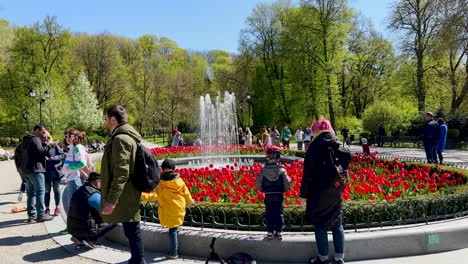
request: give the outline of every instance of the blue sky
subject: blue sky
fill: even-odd
[[[78,1],[56,0],[0,0],[0,17],[6,19],[13,24],[31,26],[34,22],[42,20],[46,15],[56,15],[60,24],[72,32],[80,32],[95,33],[106,32],[131,38],[136,38],[145,34],[154,34],[158,36],[165,36],[177,42],[179,46],[185,49],[200,50],[220,49],[232,52],[237,51],[240,30],[245,27],[245,21],[257,3],[270,3],[274,0],[116,0],[82,0]],[[365,16],[371,19],[377,30],[383,32],[388,38],[385,27],[389,12],[389,6],[392,0],[349,0],[350,6],[361,12]]]

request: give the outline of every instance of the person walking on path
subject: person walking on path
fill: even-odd
[[[279,148],[280,144],[280,133],[275,125],[271,128],[270,137],[271,141],[271,145],[278,146]]]
[[[283,145],[286,149],[288,149],[290,148],[289,144],[291,136],[291,132],[287,125],[285,126],[281,133],[281,138]]]
[[[68,150],[66,158],[63,167],[60,172],[65,176],[66,187],[63,193],[62,202],[65,212],[69,213],[68,212],[70,201],[75,191],[79,189],[82,186],[86,179],[82,177],[80,170],[88,166],[87,161],[87,154],[86,150],[84,146],[84,142],[85,134],[79,130],[73,129],[67,129],[64,134],[66,144],[68,144]]]
[[[251,146],[253,142],[252,141],[252,132],[251,132],[249,127],[246,127],[245,136],[246,136],[246,140],[245,144],[249,146]]]
[[[344,235],[344,231],[342,223],[342,212],[343,202],[342,193],[346,185],[347,177],[347,169],[352,156],[349,151],[342,147],[332,128],[331,123],[323,118],[312,125],[312,129],[314,134],[314,139],[308,149],[304,161],[303,178],[301,183],[300,194],[302,206],[306,206],[305,216],[307,221],[315,227],[315,235],[317,248],[319,253],[317,257],[309,260],[309,263],[319,264],[324,263],[329,263],[328,258],[328,241],[327,230],[331,229],[333,234],[333,241],[335,252],[335,263],[340,264],[344,264],[344,252],[345,246]]]
[[[172,133],[173,139],[172,137],[171,147],[176,147],[181,145],[181,132],[177,130],[177,127],[175,130],[174,129]]]
[[[437,154],[439,159],[439,163],[442,164],[443,164],[443,158],[442,151],[443,153],[445,151],[445,147],[448,129],[448,128],[444,119],[439,117],[437,121],[440,126],[440,135],[438,139],[437,150]]]
[[[50,215],[50,208],[51,192],[53,189],[55,204],[54,216],[58,216],[60,213],[59,205],[61,200],[60,181],[60,176],[57,170],[57,166],[61,165],[66,156],[58,144],[57,146],[50,148],[46,155],[46,162],[45,185],[45,206],[46,208],[45,213]],[[52,141],[51,135],[47,132],[43,134],[47,141]]]
[[[74,193],[70,203],[70,207],[67,216],[67,227],[68,233],[72,236],[71,240],[78,245],[84,245],[90,248],[94,248],[98,238],[103,236],[114,228],[117,224],[109,224],[103,223],[102,219],[99,213],[101,196],[100,190],[101,184],[101,175],[96,172],[91,172],[87,182]]]
[[[301,127],[298,127],[295,133],[295,138],[297,142],[297,148],[298,150],[302,150],[303,144],[303,137],[304,133]]]
[[[345,143],[349,145],[348,142],[349,130],[346,126],[341,130],[341,134],[343,137],[343,146],[345,146]]]
[[[308,127],[306,127],[303,135],[304,149],[306,151],[307,151],[310,144],[312,140],[312,130]]]
[[[270,135],[267,130],[266,126],[263,126],[261,129],[261,142],[262,147],[267,147],[271,145],[271,140]]]
[[[440,135],[440,128],[439,124],[435,121],[433,119],[433,115],[431,112],[427,112],[425,116],[425,120],[423,140],[425,150],[426,154],[427,162],[437,164],[437,146]]]
[[[49,144],[49,142],[44,134],[47,131],[43,125],[36,125],[33,130],[33,137],[31,137],[27,147],[28,155],[25,167],[26,177],[25,176],[27,195],[27,202],[28,222],[30,223],[35,220],[38,222],[49,221],[53,219],[53,217],[45,214],[45,177],[44,175],[46,171],[46,155],[51,147],[57,146],[59,142],[54,142],[53,144]]]
[[[258,191],[265,193],[265,201],[264,199],[266,213],[265,213],[267,229],[267,238],[272,239],[275,235],[278,239],[282,239],[282,234],[284,222],[283,207],[284,197],[284,193],[289,191],[291,188],[290,180],[284,167],[278,164],[281,156],[280,153],[280,148],[276,146],[270,146],[266,152],[266,157],[267,161],[264,167],[256,178],[256,183],[255,185]]]
[[[386,135],[386,131],[384,126],[381,122],[381,124],[379,124],[378,131],[377,130],[378,140],[378,147],[383,147],[384,143],[384,136]]]
[[[240,126],[238,129],[237,135],[238,139],[238,144],[243,145],[245,145],[245,139],[246,141],[245,134]]]
[[[174,172],[176,166],[174,160],[167,159],[163,161],[162,166],[163,173],[161,176],[161,181],[152,193],[143,193],[141,199],[148,201],[154,201],[158,200],[158,215],[162,226],[169,228],[170,250],[167,255],[168,258],[173,259],[178,259],[178,240],[177,236],[178,232],[178,227],[182,225],[186,214],[186,206],[194,203],[194,201],[184,181],[180,178],[178,174]]]
[[[105,123],[111,135],[105,147],[101,165],[101,212],[103,221],[107,223],[122,223],[124,232],[129,242],[131,257],[128,262],[130,264],[141,264],[146,263],[144,259],[144,251],[140,221],[141,219],[139,209],[141,192],[137,188],[129,179],[134,170],[134,161],[136,156],[137,144],[134,138],[141,141],[142,137],[133,127],[128,124],[128,116],[123,106],[112,106],[106,110],[105,119]]]

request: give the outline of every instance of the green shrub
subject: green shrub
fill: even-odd
[[[464,185],[451,188],[450,194],[431,194],[388,202],[384,201],[344,201],[344,225],[346,229],[364,228],[382,226],[408,224],[449,218],[455,215],[460,216],[466,214],[468,207],[468,185]],[[184,225],[192,226],[238,230],[265,230],[264,216],[265,208],[262,204],[249,205],[208,203],[199,203],[188,207]],[[306,222],[305,215],[305,208],[298,206],[284,206],[285,231],[310,231],[314,228]],[[159,223],[157,203],[143,201],[140,206],[140,213],[145,221]]]
[[[371,132],[367,131],[363,131],[359,133],[360,138],[365,138],[369,139],[370,135],[371,137]]]
[[[448,129],[447,134],[447,138],[458,138],[460,135],[460,130],[458,129]]]
[[[192,133],[196,132],[197,127],[193,125],[187,121],[179,121],[177,125],[178,130],[183,133]]]
[[[391,102],[386,102],[376,101],[367,108],[364,112],[362,120],[363,120],[363,127],[364,129],[373,133],[376,133],[380,123],[384,124],[388,136],[403,135],[407,129],[411,125],[409,121],[417,114],[417,109],[407,104],[399,102],[398,107],[396,105],[398,104]]]
[[[107,137],[105,136],[101,136],[97,134],[90,134],[92,135],[87,135],[86,138],[86,143],[89,144],[93,144],[91,143],[95,140],[97,142],[101,141],[102,142],[106,143],[107,141]]]
[[[349,117],[338,117],[336,120],[336,127],[338,128],[342,128],[345,126],[347,126],[350,131],[352,130],[356,130],[363,127],[362,121],[355,117],[351,117],[347,116]]]

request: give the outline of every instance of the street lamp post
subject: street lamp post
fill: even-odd
[[[44,93],[44,98],[38,98],[36,99],[37,101],[40,105],[40,124],[42,124],[42,104],[44,104],[46,99],[48,99],[50,97],[50,93],[47,89]],[[31,89],[29,93],[29,96],[35,98],[36,96],[36,91],[33,89]]]
[[[163,120],[164,110],[162,109],[160,110],[161,116],[161,126],[163,129],[162,138],[163,136],[163,145],[165,145],[165,127],[163,125]]]
[[[244,127],[244,118],[243,109],[243,105],[244,101],[240,101],[240,113],[241,111],[240,117],[240,121],[241,127]]]
[[[248,93],[247,92],[246,98],[248,105],[248,121],[250,125],[251,115],[251,100],[252,96]]]
[[[153,132],[152,130],[153,136],[154,143],[156,143],[155,132],[155,114],[153,111],[152,115],[153,127]]]

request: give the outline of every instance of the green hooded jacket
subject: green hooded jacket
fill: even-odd
[[[133,172],[137,147],[137,144],[133,138],[123,133],[127,133],[132,135],[139,140],[142,139],[138,132],[131,126],[126,124],[116,128],[113,132],[105,147],[101,167],[101,212],[104,204],[105,203],[117,204],[111,215],[102,215],[103,221],[109,223],[137,222],[141,220],[139,208],[141,194],[130,180],[129,177]]]

